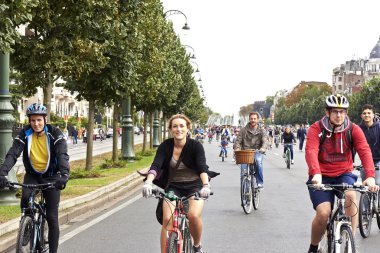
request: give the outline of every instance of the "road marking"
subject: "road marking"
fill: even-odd
[[[107,212],[93,220],[88,223],[87,223],[68,233],[61,237],[60,241],[59,239],[59,244],[61,244],[70,239],[76,235],[84,231],[94,225],[105,219],[124,208],[133,203],[142,197],[140,193],[138,195],[119,206]]]

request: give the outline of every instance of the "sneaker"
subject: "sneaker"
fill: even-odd
[[[193,246],[194,253],[203,253],[202,248],[202,246],[201,245],[197,246],[199,247]]]
[[[285,158],[285,152],[283,155],[283,158]]]
[[[291,164],[294,164],[294,160],[291,160]]]
[[[265,189],[264,188],[263,184],[258,184],[257,187],[261,190]]]
[[[235,162],[235,159],[233,157],[231,161],[234,162]]]

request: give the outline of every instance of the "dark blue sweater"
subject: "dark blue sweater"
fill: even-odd
[[[363,132],[370,147],[372,153],[372,157],[375,164],[376,163],[380,160],[380,124],[379,120],[376,116],[374,119],[374,123],[371,127],[367,127],[362,121],[360,125],[359,125]]]

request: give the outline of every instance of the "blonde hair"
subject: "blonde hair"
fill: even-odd
[[[188,129],[191,129],[191,122],[189,118],[182,114],[176,114],[174,115],[169,119],[168,124],[168,129],[172,130],[172,123],[174,119],[184,119],[186,121],[186,125]]]

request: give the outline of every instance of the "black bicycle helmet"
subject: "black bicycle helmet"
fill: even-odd
[[[34,103],[28,107],[26,111],[26,115],[29,117],[32,115],[41,115],[46,116],[47,114],[47,109],[44,105],[36,103]]]
[[[329,108],[342,108],[346,109],[349,107],[349,103],[346,97],[342,95],[338,94],[336,95],[331,95],[327,97],[326,98],[326,107]]]

